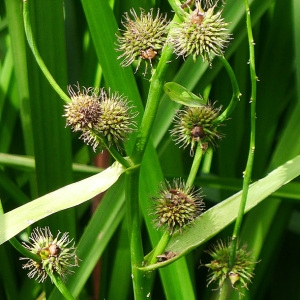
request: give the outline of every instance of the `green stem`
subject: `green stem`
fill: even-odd
[[[197,144],[196,152],[194,157],[193,161],[188,178],[186,182],[186,187],[192,187],[194,183],[196,177],[200,166],[203,154],[202,145],[203,144],[199,141]]]
[[[144,115],[141,123],[137,137],[136,142],[132,156],[133,161],[136,163],[140,163],[146,148],[150,135],[153,124],[157,111],[160,100],[163,93],[163,88],[165,81],[165,77],[166,73],[173,51],[173,50],[170,46],[166,45],[163,51],[159,62],[156,70],[151,79],[151,83],[148,96],[147,103],[145,109]]]
[[[119,152],[114,145],[110,145],[107,139],[99,135],[98,135],[94,132],[95,135],[101,140],[101,144],[107,149],[112,157],[126,168],[130,168],[133,167],[133,163],[131,163],[130,159],[127,159],[122,156]]]
[[[65,299],[70,300],[75,300],[75,299],[67,288],[59,275],[54,271],[52,274],[51,270],[50,272],[46,266],[45,269],[48,275],[51,279],[51,280],[55,285],[64,297]]]
[[[167,245],[170,240],[171,236],[170,232],[167,230],[166,230],[161,238],[159,242],[153,251],[153,253],[150,260],[148,261],[148,265],[152,265],[156,263],[158,260],[157,256],[162,255],[160,254],[164,253],[165,249]]]
[[[155,71],[151,79],[151,84],[149,90],[147,101],[143,117],[141,122],[134,149],[132,155],[132,159],[134,162],[139,164],[141,161],[146,148],[147,144],[149,140],[154,121],[163,91],[165,80],[166,73],[173,53],[173,48],[166,44],[163,49],[159,62]],[[177,22],[175,21],[179,21],[175,14],[172,24]]]
[[[25,257],[33,260],[37,262],[41,262],[41,257],[33,253],[27,249],[15,238],[11,238],[9,241],[12,246],[20,253]],[[3,215],[4,213],[4,212],[1,199],[0,200],[0,215]]]
[[[202,143],[198,141],[196,152],[193,161],[191,169],[186,183],[186,187],[192,187],[194,183],[197,174],[201,163],[202,155],[203,157]],[[151,257],[148,262],[148,267],[150,267],[157,262],[157,256],[163,254],[168,243],[171,237],[169,231],[165,231],[159,242],[153,251],[151,255]],[[146,267],[148,271],[150,269]]]
[[[229,279],[230,278],[226,278],[222,286],[221,292],[220,290],[218,297],[218,300],[226,300],[231,299],[231,296],[234,290]]]
[[[253,38],[251,22],[250,11],[248,0],[244,0],[245,4],[246,12],[246,19],[248,39],[249,46],[250,62],[251,91],[251,124],[250,143],[246,169],[244,173],[243,189],[241,201],[238,214],[233,231],[229,264],[230,268],[234,265],[235,258],[238,238],[243,218],[245,206],[246,204],[249,186],[251,179],[251,177],[254,159],[255,145],[256,119],[256,84],[257,78],[255,70],[255,61],[254,42]]]
[[[222,63],[230,78],[232,86],[233,92],[233,94],[230,103],[220,116],[213,121],[214,125],[216,123],[220,123],[227,119],[230,116],[234,109],[241,96],[241,95],[238,84],[235,74],[227,60],[223,57],[222,56],[218,56],[219,59]]]
[[[30,47],[38,65],[50,84],[53,88],[63,100],[67,103],[71,101],[67,94],[63,91],[52,76],[41,57],[38,50],[35,42],[33,36],[31,25],[27,0],[23,0],[23,11],[24,27],[27,40]]]
[[[25,257],[33,260],[39,263],[41,262],[41,257],[36,254],[33,253],[24,247],[16,238],[13,238],[9,240],[10,244],[20,253]]]
[[[180,21],[184,21],[185,18],[187,14],[181,7],[181,5],[180,1],[176,0],[168,0],[169,3],[175,13],[179,19]]]
[[[136,300],[146,298],[151,289],[149,277],[144,271],[139,270],[139,267],[142,267],[143,259],[143,252],[140,228],[140,211],[138,194],[139,196],[139,181],[140,169],[138,168],[127,174],[126,180],[126,195],[127,215],[130,247],[131,251],[131,261],[133,282],[134,294]],[[157,67],[152,77],[146,105],[143,117],[139,129],[133,152],[130,159],[136,165],[140,165],[149,140],[154,121],[163,91],[163,87],[167,70],[173,51],[171,47],[166,44],[163,50]],[[175,16],[173,20],[177,19]]]
[[[140,227],[140,223],[139,194],[138,188],[139,186],[139,168],[130,173],[126,175],[126,197],[127,213],[128,227],[131,257],[132,275],[134,294],[134,300],[147,299],[147,296],[151,289],[150,284],[151,282],[144,272],[138,269],[142,266],[143,260],[143,251],[141,234]]]

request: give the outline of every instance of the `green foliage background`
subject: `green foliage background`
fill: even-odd
[[[0,4],[0,195],[5,213],[66,185],[102,171],[92,166],[95,154],[65,127],[62,101],[53,90],[39,69],[25,39],[24,32],[21,0],[6,0]],[[124,1],[92,0],[72,1],[50,0],[40,1],[28,0],[35,40],[42,57],[56,81],[65,91],[68,84],[78,83],[83,86],[104,86],[127,96],[139,111],[138,122],[141,120],[150,82],[142,76],[142,70],[134,74],[135,68],[121,68],[115,51],[116,35],[122,14],[131,9],[158,7],[171,18],[173,13],[167,1],[128,0]],[[296,0],[254,0],[250,2],[256,54],[256,71],[259,78],[257,96],[257,135],[253,173],[253,182],[264,177],[271,171],[300,154],[300,2]],[[119,180],[107,193],[92,217],[90,201],[48,216],[32,226],[50,226],[52,233],[68,231],[78,244],[78,255],[82,260],[76,273],[68,279],[67,286],[78,299],[88,299],[100,285],[99,299],[132,299],[130,260],[126,220],[124,216],[124,177]],[[298,181],[291,182],[279,190],[279,186],[299,175],[299,164],[297,160],[292,162],[293,172],[288,168],[287,180],[281,179],[280,172],[274,174],[281,181],[272,189],[275,178],[267,179],[261,187],[261,195],[268,189],[269,193],[277,191],[248,212],[243,226],[241,239],[247,243],[255,258],[260,261],[255,270],[255,277],[246,295],[247,299],[300,299],[298,266],[300,245],[300,215],[299,211],[300,187]],[[234,37],[225,54],[237,76],[242,96],[232,116],[221,129],[225,136],[214,153],[206,155],[197,184],[203,188],[208,209],[240,190],[249,147],[250,99],[249,58],[243,1],[227,0],[223,15]],[[149,195],[155,194],[162,178],[187,177],[191,161],[188,150],[178,149],[170,139],[169,130],[177,106],[163,95],[152,133],[152,140],[149,144],[141,167],[140,202],[143,213],[142,227],[145,253],[149,253],[162,234],[153,228],[149,211]],[[200,260],[203,264],[209,259],[203,250],[208,247],[207,240],[230,236],[233,228],[225,220],[231,209],[225,205],[215,208],[216,218],[225,221],[221,228],[215,228],[215,219],[203,216],[205,226],[214,228],[191,252],[189,241],[180,236],[186,256],[167,267],[161,269],[153,281],[153,299],[208,299],[212,297],[211,287],[205,289],[207,270],[202,266],[199,270]],[[194,62],[190,59],[184,61],[174,56],[167,75],[167,81],[175,81],[197,94],[209,95],[210,99],[226,106],[231,96],[231,84],[219,61],[214,59],[212,69],[200,59]],[[0,245],[1,268],[0,299],[35,299],[45,290],[48,299],[60,299],[61,295],[48,282],[44,285],[28,279],[18,259],[19,255],[8,242]],[[101,281],[93,282],[91,272],[101,256]],[[16,237],[23,241],[33,228],[29,227]],[[126,146],[128,153],[132,151],[135,135],[132,135]],[[0,228],[2,237],[9,231],[10,223]],[[205,232],[200,221],[194,228]],[[49,210],[53,204],[48,200]]]

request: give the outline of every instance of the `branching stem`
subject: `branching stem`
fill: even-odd
[[[230,256],[229,265],[231,269],[234,265],[237,247],[238,238],[244,214],[245,207],[247,199],[248,191],[251,180],[254,159],[255,145],[256,121],[256,94],[257,78],[255,68],[255,60],[254,43],[251,23],[250,10],[248,0],[244,0],[246,12],[246,20],[248,39],[249,46],[250,64],[251,91],[251,125],[250,142],[247,162],[246,169],[244,173],[243,188],[242,196],[237,218],[233,232],[232,239]]]
[[[35,42],[33,36],[31,25],[29,14],[28,4],[26,0],[23,0],[23,15],[25,32],[28,43],[36,60],[36,61],[40,68],[43,73],[53,88],[63,100],[67,103],[71,101],[71,100],[66,93],[62,90],[53,77],[49,71],[43,60],[40,55]]]

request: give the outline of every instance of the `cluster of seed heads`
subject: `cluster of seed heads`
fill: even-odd
[[[214,13],[215,6],[211,7],[205,12],[201,7],[199,3],[193,12],[187,17],[185,21],[177,25],[171,33],[169,41],[172,46],[173,46],[175,54],[178,56],[186,57],[191,55],[195,61],[198,56],[201,56],[203,60],[210,63],[214,55],[219,56],[223,56],[224,50],[228,44],[230,39],[230,35],[227,31],[227,26],[230,24],[225,22],[221,15],[223,10]]]
[[[230,35],[227,31],[227,24],[221,16],[222,10],[214,13],[217,2],[213,5],[213,1],[196,1],[196,8],[189,14],[185,13],[185,20],[181,23],[171,28],[169,36],[167,37],[169,27],[166,15],[163,16],[159,11],[154,19],[152,9],[148,14],[142,9],[139,17],[133,8],[130,12],[133,18],[132,20],[127,12],[122,22],[124,29],[120,30],[122,35],[118,36],[118,46],[117,50],[123,53],[117,58],[122,59],[121,65],[125,67],[130,65],[136,60],[138,61],[137,68],[138,68],[142,60],[149,61],[152,67],[152,62],[162,49],[165,43],[173,47],[174,53],[178,56],[186,57],[190,55],[195,59],[200,56],[206,61],[211,63],[213,55],[222,56],[225,48],[228,44],[230,39]],[[187,2],[181,7],[187,7],[191,4]]]
[[[69,85],[69,94],[71,98],[71,102],[65,105],[65,114],[67,126],[70,126],[74,132],[81,132],[80,138],[87,144],[93,146],[94,152],[100,144],[100,148],[104,148],[104,140],[110,145],[114,145],[119,147],[119,143],[124,141],[128,135],[135,129],[135,121],[133,120],[136,115],[131,111],[132,107],[128,103],[127,99],[123,96],[116,93],[106,92],[103,88],[98,91],[93,88],[84,88],[81,90],[79,86],[76,86],[77,92]]]

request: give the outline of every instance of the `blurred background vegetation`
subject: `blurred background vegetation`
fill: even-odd
[[[0,2],[0,195],[4,211],[7,212],[34,199],[99,171],[92,166],[107,167],[107,159],[99,163],[99,153],[95,153],[66,128],[63,113],[63,103],[51,87],[39,69],[25,39],[22,12],[22,2],[18,0],[6,0]],[[90,0],[74,1],[48,0],[42,1],[28,0],[35,40],[42,57],[56,81],[66,92],[68,84],[110,88],[127,96],[139,110],[141,118],[149,87],[149,80],[142,75],[143,66],[134,74],[135,67],[121,68],[115,51],[116,35],[123,14],[132,8],[158,8],[172,19],[173,13],[167,1],[143,0]],[[257,135],[253,173],[253,181],[265,176],[272,170],[300,153],[300,0],[254,0],[250,2],[255,43],[256,71],[259,79],[257,94]],[[77,254],[82,260],[82,269],[85,273],[68,279],[67,284],[79,299],[132,299],[129,253],[123,203],[114,199],[124,199],[121,189],[123,178],[110,190],[94,214],[96,200],[52,215],[33,225],[50,226],[54,235],[57,230],[69,232],[76,242],[85,237],[80,243],[90,249]],[[248,299],[300,299],[299,271],[300,231],[300,183],[296,180],[286,186],[283,191],[268,198],[246,215],[241,238],[260,261],[255,270],[255,278],[249,288]],[[234,37],[225,54],[237,76],[242,96],[232,116],[221,129],[224,136],[217,149],[206,158],[202,170],[202,177],[197,178],[197,184],[203,188],[208,209],[241,189],[243,173],[248,153],[250,128],[250,99],[249,58],[243,1],[227,0],[223,15]],[[142,173],[145,178],[141,199],[154,192],[163,175],[169,179],[187,176],[191,162],[188,149],[180,149],[171,141],[169,131],[176,106],[164,95],[157,115],[150,145],[142,166]],[[226,107],[232,93],[229,78],[218,60],[214,60],[211,68],[199,58],[195,63],[192,59],[182,60],[174,56],[167,73],[167,81],[175,81],[197,94],[209,95],[210,100]],[[207,299],[211,297],[211,287],[205,289],[207,270],[199,265],[208,259],[204,251],[205,245],[186,255],[186,269],[178,274],[179,281],[166,281],[167,275],[156,276],[153,285],[153,299]],[[59,299],[60,295],[54,293],[49,282],[43,285],[27,278],[26,271],[21,269],[20,255],[7,243],[0,245],[1,267],[0,299],[41,299],[46,294],[48,299]],[[143,225],[145,253],[151,250],[147,228]],[[231,236],[232,229],[229,225],[216,238]],[[108,232],[100,246],[95,242],[99,234]],[[29,226],[17,239],[24,240],[31,230]],[[125,147],[131,151],[134,140],[134,134]]]

